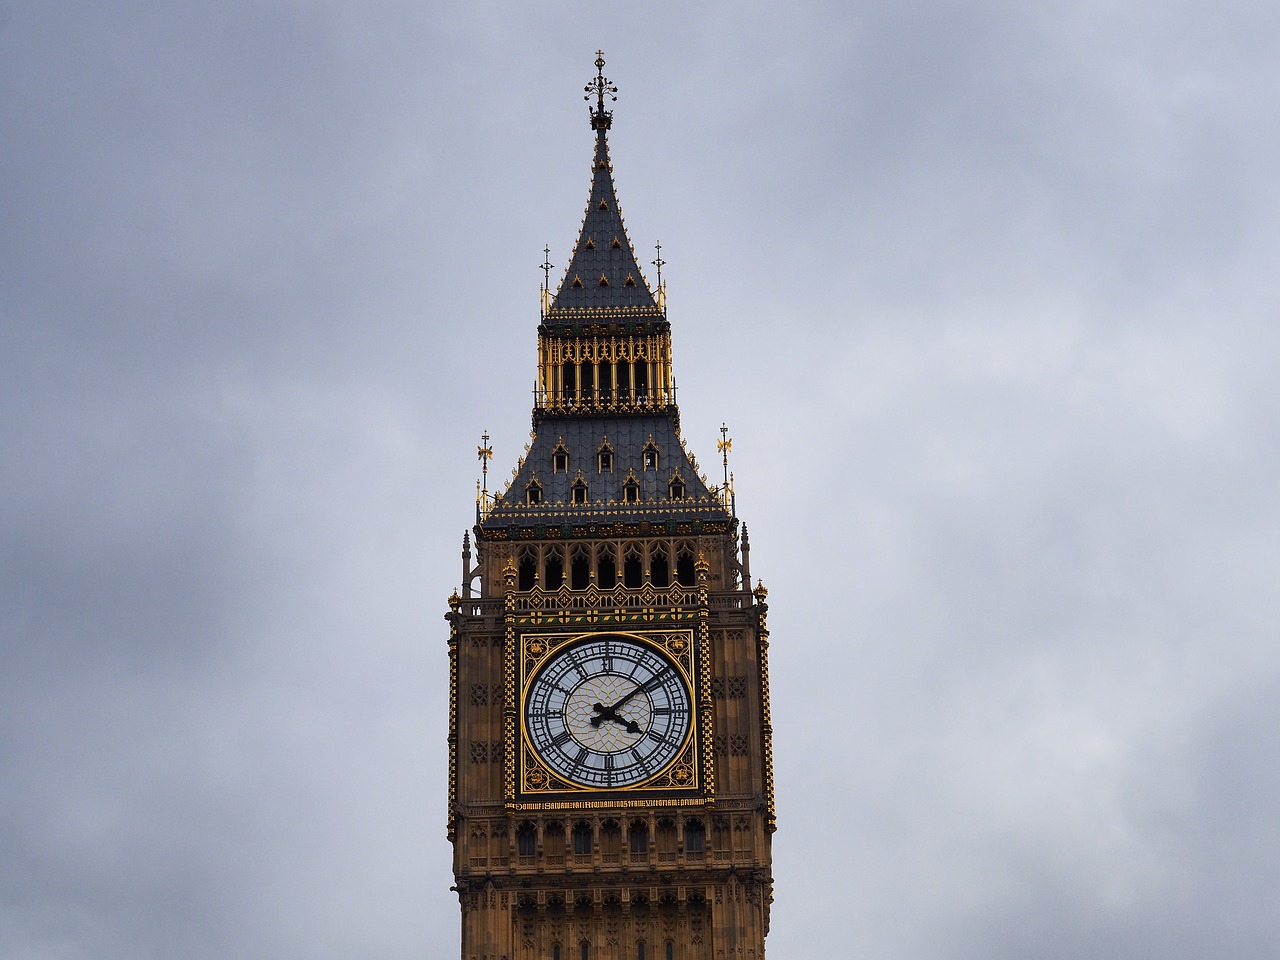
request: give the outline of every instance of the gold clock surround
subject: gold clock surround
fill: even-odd
[[[534,809],[566,802],[582,803],[585,798],[610,796],[610,804],[618,805],[617,795],[627,795],[635,804],[664,805],[663,801],[687,803],[689,795],[696,795],[704,788],[700,775],[700,733],[696,715],[699,695],[707,680],[702,678],[694,628],[679,628],[643,631],[525,632],[516,638],[519,705],[512,724],[518,727],[519,752],[515,795],[507,799],[515,809]],[[530,739],[525,722],[530,686],[544,664],[571,644],[611,635],[655,649],[676,668],[690,694],[691,715],[686,738],[675,754],[654,776],[632,786],[587,786],[570,781],[556,772],[541,758]]]

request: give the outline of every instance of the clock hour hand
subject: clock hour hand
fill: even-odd
[[[590,718],[591,725],[597,727],[607,720],[611,720],[621,725],[630,733],[641,733],[638,722],[619,716],[616,712],[617,708],[626,700],[612,706],[606,706],[599,703],[592,704],[597,715]]]

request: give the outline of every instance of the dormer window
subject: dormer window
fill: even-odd
[[[624,502],[629,503],[634,503],[639,501],[639,485],[634,477],[629,477],[624,484],[623,493],[624,491]]]
[[[612,448],[606,438],[599,449],[597,454],[598,460],[598,471],[601,473],[610,473],[613,471],[614,453]]]
[[[526,503],[530,505],[538,504],[542,502],[542,487],[536,479],[532,479],[525,487],[526,497]]]
[[[621,249],[621,244],[618,238],[615,236],[612,241],[611,245],[611,249]]]
[[[642,461],[644,470],[657,470],[659,466],[659,450],[651,438],[643,449]]]
[[[682,500],[685,496],[685,483],[677,473],[671,479],[669,483],[669,498],[673,500]]]
[[[585,248],[589,250],[594,250],[595,246],[594,239],[589,237],[585,244]]]
[[[608,278],[606,274],[602,272],[598,282],[598,286],[603,287],[609,287],[609,282]]]
[[[636,287],[636,282],[634,277],[632,274],[628,274],[624,282],[624,287]]]
[[[580,476],[572,486],[572,502],[575,504],[587,504],[587,484]]]
[[[563,472],[567,473],[569,468],[569,456],[561,438],[552,452],[552,458],[553,474],[557,474]]]

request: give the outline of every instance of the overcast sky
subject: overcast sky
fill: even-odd
[[[685,438],[707,464],[724,419],[755,572],[769,588],[779,817],[771,955],[780,958],[1191,960],[1280,956],[1280,407],[1277,266],[1280,256],[1280,5],[1258,1],[687,3],[172,2],[40,2],[0,6],[0,954],[8,960],[320,960],[456,956],[458,928],[446,828],[446,596],[460,583],[460,539],[472,520],[479,434],[491,431],[499,479],[515,464],[529,429],[543,245],[563,271],[588,195],[592,141],[582,94],[598,46],[620,91],[610,143],[620,198],[641,261],[662,241]]]

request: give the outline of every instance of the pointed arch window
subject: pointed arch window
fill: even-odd
[[[567,473],[569,469],[569,455],[561,437],[552,452],[552,459],[553,475],[562,472]]]
[[[526,499],[526,503],[530,505],[538,504],[542,502],[542,487],[535,477],[529,481],[525,488]]]

